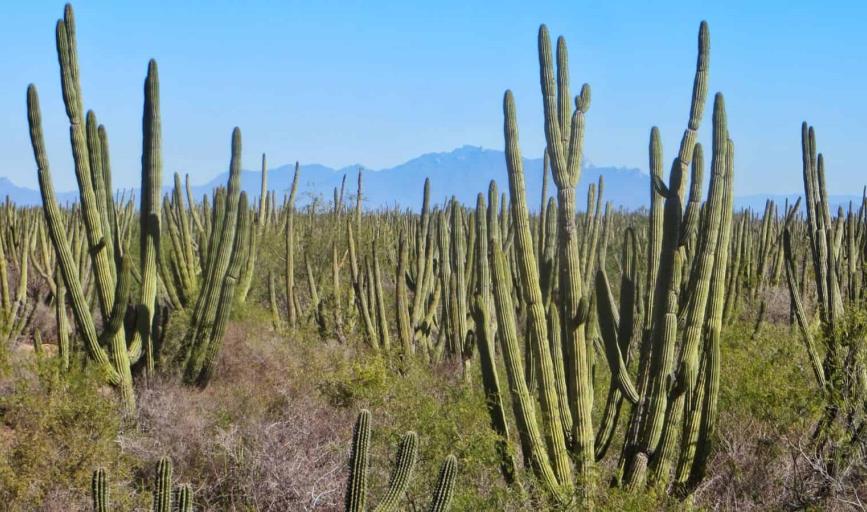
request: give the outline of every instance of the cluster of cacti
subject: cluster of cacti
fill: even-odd
[[[824,157],[818,153],[814,128],[803,122],[801,134],[804,190],[806,199],[806,237],[805,260],[799,283],[793,239],[794,223],[788,218],[784,228],[783,239],[786,277],[794,315],[797,321],[824,405],[823,413],[811,438],[826,464],[829,475],[834,478],[842,465],[851,459],[859,449],[862,433],[867,425],[867,408],[863,402],[867,392],[867,367],[864,360],[864,342],[857,329],[847,323],[848,312],[863,303],[863,266],[859,265],[867,247],[864,236],[863,224],[867,203],[863,202],[857,218],[850,203],[848,215],[839,207],[836,219],[832,219],[826,185]],[[807,258],[811,263],[817,298],[821,346],[817,346],[808,317],[802,304],[806,275]],[[820,354],[820,347],[824,353],[824,359]]]
[[[161,183],[159,85],[156,61],[150,61],[144,87],[145,99],[143,122],[142,192],[140,220],[140,266],[135,273],[141,285],[138,298],[134,299],[136,322],[129,336],[125,333],[124,318],[130,297],[132,265],[121,230],[111,190],[111,175],[106,129],[97,123],[95,114],[90,110],[85,117],[79,74],[74,18],[71,6],[66,5],[64,19],[57,22],[56,37],[64,102],[70,125],[70,136],[80,197],[80,209],[86,237],[84,252],[88,255],[95,285],[98,308],[103,321],[99,335],[84,289],[82,274],[73,254],[63,217],[56,200],[43,138],[38,94],[34,85],[28,87],[27,100],[30,135],[37,166],[47,231],[55,251],[59,271],[71,302],[75,323],[90,356],[103,370],[109,382],[118,387],[128,410],[134,410],[135,400],[132,382],[131,365],[142,359],[147,373],[152,373],[155,359],[155,328],[157,316],[156,290],[157,286],[156,261],[160,245],[160,203]]]
[[[173,467],[171,459],[166,456],[159,460],[155,470],[153,491],[153,503],[152,508],[153,512],[193,512],[193,494],[192,487],[188,484],[180,484],[173,487]],[[91,495],[94,512],[109,512],[114,510],[110,503],[109,480],[105,468],[99,468],[93,472],[91,487]]]
[[[31,325],[38,301],[28,299],[29,270],[30,265],[37,266],[37,261],[31,261],[31,253],[34,249],[39,235],[43,234],[42,225],[36,216],[26,214],[12,207],[7,198],[7,203],[3,209],[3,225],[0,229],[0,343],[6,343],[22,335]],[[13,271],[18,283],[9,283]]]
[[[642,297],[638,292],[637,249],[633,228],[626,231],[623,250],[619,309],[614,303],[606,270],[610,212],[603,219],[591,185],[581,241],[575,215],[575,187],[580,175],[585,115],[590,105],[590,89],[585,83],[572,108],[565,40],[558,39],[556,74],[546,27],[539,29],[539,50],[548,158],[557,190],[557,208],[547,206],[533,242],[512,93],[507,90],[504,101],[506,150],[511,206],[509,240],[501,243],[496,225],[488,225],[489,252],[494,274],[493,286],[498,325],[523,453],[546,488],[561,501],[569,500],[577,483],[582,494],[588,495],[594,480],[594,463],[607,452],[623,398],[633,404],[617,480],[630,487],[644,485],[648,473],[653,484],[668,484],[676,461],[675,481],[682,490],[700,481],[714,423],[719,370],[719,341],[727,266],[728,246],[732,214],[731,196],[733,145],[728,137],[722,95],[717,95],[714,108],[712,172],[708,200],[701,204],[703,157],[696,138],[706,94],[709,45],[707,26],[703,22],[699,35],[699,52],[689,122],[667,186],[661,179],[661,145],[655,128],[651,135],[651,209],[646,288]],[[598,432],[592,419],[595,352],[601,344],[610,372],[609,396]],[[629,376],[629,355],[638,311],[644,315],[637,380]],[[527,349],[521,354],[515,310],[525,314]],[[684,210],[685,174],[692,163],[691,192]],[[536,397],[541,407],[542,419],[535,416]],[[572,460],[579,475],[573,478]],[[492,187],[491,202],[497,201]]]
[[[814,437],[822,448],[832,445],[835,458],[852,451],[867,425],[867,371],[860,337],[851,335],[847,309],[864,304],[867,275],[867,191],[860,207],[831,215],[822,154],[817,154],[814,130],[805,124],[802,131],[805,220],[801,218],[802,199],[781,205],[769,200],[762,212],[733,212],[734,145],[729,136],[723,95],[714,96],[709,184],[704,198],[705,154],[697,139],[708,91],[709,29],[701,23],[689,118],[665,182],[660,130],[652,128],[649,142],[650,211],[628,213],[605,203],[603,178],[588,186],[585,212],[577,214],[586,118],[592,101],[589,84],[572,97],[565,39],[559,37],[554,53],[546,26],[539,28],[538,45],[546,143],[539,210],[531,213],[518,137],[515,100],[510,90],[504,94],[504,131],[508,192],[501,194],[494,181],[472,208],[451,197],[436,205],[426,179],[419,213],[389,208],[365,213],[360,169],[353,209],[345,174],[333,193],[333,203],[323,208],[319,198],[298,209],[299,163],[281,205],[269,187],[267,160],[262,154],[260,192],[255,210],[241,186],[241,133],[233,130],[228,184],[196,201],[189,178],[175,172],[172,190],[163,196],[158,72],[151,60],[144,86],[143,141],[140,202],[113,193],[107,133],[92,111],[84,111],[72,8],[68,6],[55,32],[79,201],[62,209],[55,195],[42,132],[39,98],[33,84],[27,90],[28,121],[43,203],[42,210],[0,206],[0,343],[30,335],[36,352],[43,353],[42,332],[31,324],[39,303],[55,311],[59,367],[69,369],[79,345],[119,391],[128,412],[135,409],[134,370],[151,377],[158,368],[169,311],[185,310],[190,320],[169,361],[187,383],[205,387],[214,374],[225,332],[237,301],[268,308],[276,332],[298,334],[305,328],[342,343],[357,341],[402,363],[414,358],[431,365],[447,359],[459,363],[467,384],[482,387],[504,481],[519,486],[521,460],[549,495],[566,506],[592,498],[604,457],[617,450],[613,484],[632,490],[652,486],[680,496],[688,495],[704,478],[713,445],[720,381],[720,338],[724,322],[755,321],[754,340],[767,319],[768,294],[786,281],[790,296],[790,323],[797,324],[826,407]],[[370,413],[362,411],[355,426],[346,510],[365,510]],[[401,440],[388,491],[374,510],[397,510],[405,493],[417,455],[417,436],[410,431]],[[191,508],[189,486],[171,492],[171,464],[161,460],[153,509],[170,511],[172,500]],[[446,459],[431,510],[446,510],[454,484],[455,458]],[[94,510],[108,510],[105,473],[93,474]],[[804,299],[813,278],[820,328],[817,334]],[[604,406],[594,407],[594,387],[607,390]],[[138,256],[129,253],[132,237],[138,235]],[[740,315],[748,304],[756,315]]]
[[[181,345],[177,360],[184,366],[184,381],[202,387],[206,386],[213,374],[225,331],[236,296],[236,287],[242,279],[242,270],[249,256],[250,244],[249,239],[255,230],[246,194],[240,190],[241,134],[239,129],[235,128],[232,135],[230,168],[227,188],[218,188],[214,193],[208,226],[200,241],[200,253],[205,246],[205,256],[201,258],[201,280],[192,306],[190,323]]]
[[[349,467],[350,471],[345,498],[345,511],[350,512],[363,512],[367,510],[367,479],[371,425],[371,413],[363,409],[359,414],[354,427]],[[418,438],[415,432],[409,431],[401,437],[394,467],[391,474],[387,491],[379,503],[373,510],[377,512],[392,512],[399,509],[400,503],[408,488],[417,457],[418,447]],[[442,466],[431,504],[428,510],[432,512],[447,512],[451,504],[457,469],[457,461],[453,455],[449,455]]]

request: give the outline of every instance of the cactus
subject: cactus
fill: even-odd
[[[546,437],[552,451],[551,457],[559,484],[565,492],[572,492],[572,473],[566,450],[565,440],[561,421],[559,397],[554,381],[554,372],[549,343],[547,322],[539,279],[539,274],[530,234],[522,165],[518,141],[514,102],[511,91],[506,91],[504,99],[504,127],[506,143],[506,153],[512,209],[512,215],[516,236],[516,245],[521,281],[526,294],[523,298],[527,306],[529,329],[529,341],[533,347],[532,351],[538,358],[541,406],[547,428]]]
[[[678,301],[676,283],[683,255],[678,249],[681,239],[682,212],[681,207],[684,192],[683,175],[691,160],[706,95],[709,54],[709,37],[707,23],[701,22],[698,40],[698,54],[688,125],[681,140],[678,156],[672,165],[668,186],[664,185],[656,172],[652,172],[652,186],[665,198],[662,216],[662,229],[658,232],[661,239],[654,238],[658,220],[652,216],[651,232],[650,273],[657,272],[656,283],[648,283],[655,288],[649,306],[651,331],[648,335],[647,357],[640,361],[639,373],[642,396],[639,405],[632,413],[629,441],[625,446],[622,464],[627,486],[639,485],[644,479],[644,471],[650,455],[656,452],[662,434],[668,401],[669,377],[674,371],[674,351],[676,339]],[[651,135],[651,163],[658,163],[662,145],[653,139],[659,135],[653,131]],[[654,259],[656,243],[661,247],[657,263]]]
[[[157,64],[151,59],[148,68],[148,73],[145,82],[145,98],[143,122],[143,137],[140,226],[141,295],[136,309],[137,329],[144,352],[145,364],[149,376],[153,374],[155,357],[153,330],[157,303],[157,260],[160,250],[161,215],[160,200],[162,182],[161,133],[159,102],[159,84]]]
[[[349,466],[350,473],[345,496],[345,511],[350,512],[362,512],[366,510],[367,492],[367,477],[371,428],[371,413],[367,410],[362,410],[359,414],[354,427]],[[403,435],[399,444],[395,465],[390,476],[388,490],[378,505],[374,508],[374,512],[392,512],[398,509],[401,500],[405,494],[417,459],[418,442],[417,435],[410,431]],[[432,510],[447,511],[450,503],[456,470],[456,459],[450,455],[443,467],[434,497]]]
[[[118,271],[117,290],[125,293],[111,293],[112,310],[104,314],[104,318],[110,319],[102,336],[98,335],[67,237],[54,192],[41,127],[41,115],[36,87],[31,84],[28,89],[28,115],[31,141],[36,161],[46,223],[57,257],[63,280],[66,284],[79,334],[83,338],[89,355],[103,371],[108,381],[119,389],[127,411],[132,412],[135,408],[135,403],[129,357],[121,323],[121,314],[125,311],[129,287],[129,256],[122,256],[122,267]],[[103,348],[102,339],[110,345],[110,354]]]
[[[433,499],[428,512],[448,512],[453,495],[457,469],[457,462],[454,455],[449,455],[446,459],[441,468]]]
[[[370,439],[370,429],[371,415],[368,410],[362,410],[359,414],[354,429],[350,460],[350,474],[345,497],[345,512],[365,512],[368,463],[368,454]]]
[[[395,304],[398,329],[398,336],[403,352],[407,355],[411,354],[414,350],[411,321],[409,311],[409,295],[406,281],[406,277],[408,261],[408,249],[405,234],[402,229],[399,234],[398,249],[398,258],[397,273],[395,277],[396,288]]]
[[[175,492],[175,496],[176,512],[193,512],[193,492],[192,488],[188,483],[178,486]]]
[[[624,395],[632,394],[631,403],[636,404],[639,397],[626,372],[630,358],[629,346],[635,330],[634,319],[635,303],[638,299],[636,291],[637,275],[637,249],[634,231],[630,227],[624,235],[622,261],[624,266],[620,286],[620,302],[619,310],[615,309],[605,269],[601,268],[597,271],[596,286],[597,299],[596,303],[599,310],[600,331],[606,346],[606,355],[612,368],[618,368],[619,377],[613,378],[610,385],[604,413],[596,437],[595,455],[597,462],[603,458],[611,442]]]
[[[388,491],[374,510],[374,512],[392,512],[398,510],[400,500],[405,494],[417,459],[418,443],[418,438],[416,432],[407,432],[401,439],[398,448],[395,464],[390,477]]]
[[[544,108],[545,134],[555,184],[558,190],[558,208],[559,276],[561,291],[560,315],[563,325],[568,397],[573,424],[572,433],[573,453],[582,485],[590,483],[594,456],[594,434],[591,417],[593,392],[585,339],[584,324],[577,321],[578,306],[583,296],[580,255],[575,218],[575,187],[580,177],[585,115],[590,105],[590,86],[584,83],[579,96],[575,98],[575,108],[573,113],[570,105],[572,98],[569,92],[568,58],[565,39],[558,38],[556,82],[547,27],[540,27],[538,40],[541,84]],[[585,492],[590,490],[589,485],[584,485]]]
[[[109,512],[110,508],[108,484],[106,472],[102,467],[93,472],[91,487],[91,493],[94,512]]]
[[[155,474],[153,512],[172,512],[172,477],[173,469],[171,460],[167,457],[163,457],[158,462]]]
[[[832,223],[829,208],[829,201],[825,183],[824,156],[818,153],[814,128],[802,123],[802,155],[807,215],[807,242],[817,291],[821,338],[825,349],[824,359],[820,363],[817,349],[800,298],[804,290],[807,275],[805,267],[801,280],[801,289],[797,290],[792,243],[791,225],[785,225],[783,243],[788,286],[793,307],[820,392],[825,404],[824,411],[812,436],[817,456],[828,461],[830,472],[834,473],[840,461],[851,456],[851,451],[834,447],[846,446],[854,442],[854,433],[860,430],[854,418],[863,416],[864,409],[863,400],[865,368],[862,358],[858,355],[860,343],[849,339],[852,335],[848,330],[840,328],[845,312],[842,290],[848,278],[842,263],[843,214],[839,209],[836,223]]]
[[[243,264],[242,249],[248,242],[249,237],[252,236],[251,215],[247,205],[246,193],[241,192],[238,208],[239,212],[235,232],[234,242],[232,246],[230,260],[220,292],[215,316],[216,320],[204,346],[206,347],[196,383],[200,387],[205,387],[208,383],[213,374],[216,360],[222,345],[222,341],[229,318],[235,297],[235,290]]]
[[[286,211],[287,219],[285,230],[286,270],[286,289],[287,311],[288,324],[290,329],[295,329],[297,325],[297,301],[295,293],[295,270],[294,266],[295,238],[294,218],[295,214],[295,197],[300,176],[300,165],[296,161],[295,169]]]
[[[268,226],[268,201],[267,178],[268,172],[266,156],[263,152],[262,159],[260,201],[255,223],[256,227],[251,234],[245,250],[246,254],[245,261],[241,275],[240,287],[238,291],[238,298],[241,303],[245,302],[250,290],[255,270],[259,240],[263,237]]]
[[[525,378],[524,365],[518,341],[511,288],[506,273],[506,263],[500,239],[500,231],[493,205],[496,200],[496,189],[492,186],[492,207],[488,216],[488,233],[490,249],[490,264],[493,271],[493,294],[498,327],[498,336],[503,344],[502,351],[506,367],[513,403],[518,431],[521,434],[525,460],[529,461],[544,487],[561,500],[565,500],[565,494],[551,464],[536,418],[534,401],[528,390]]]
[[[172,482],[173,472],[171,459],[167,457],[162,457],[157,464],[154,475],[153,503],[152,510],[156,512],[191,512],[193,508],[193,493],[190,485],[181,485],[173,492]],[[109,500],[109,485],[106,469],[100,468],[93,472],[91,487],[91,494],[94,512],[108,512],[112,509]]]
[[[227,314],[230,307],[233,296],[229,297],[227,305],[223,297],[223,290],[230,280],[237,280],[237,275],[232,276],[229,272],[229,268],[243,244],[239,246],[235,231],[241,224],[238,220],[240,216],[247,216],[246,196],[243,202],[243,208],[238,208],[241,201],[240,181],[241,137],[240,129],[236,127],[232,134],[231,155],[228,185],[225,197],[225,205],[222,212],[215,208],[214,224],[212,228],[207,265],[203,269],[203,286],[196,301],[189,327],[184,338],[182,348],[184,371],[184,381],[189,384],[206,385],[210,375],[212,361],[215,356],[214,348],[219,348],[220,341],[213,347],[217,322],[227,320],[218,316],[218,312]]]

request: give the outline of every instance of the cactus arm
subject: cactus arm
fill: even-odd
[[[62,216],[56,199],[47,158],[42,131],[38,94],[35,86],[29,85],[27,99],[30,136],[36,162],[46,224],[51,239],[57,253],[58,264],[72,302],[74,317],[79,334],[83,339],[89,354],[105,372],[109,381],[114,384],[120,384],[120,375],[111,365],[108,356],[99,343],[95,325],[85,296],[63,224]]]
[[[200,388],[204,388],[213,376],[217,357],[222,346],[223,337],[230,317],[236,289],[243,261],[242,252],[252,234],[252,215],[248,207],[246,192],[241,192],[238,206],[237,225],[234,231],[234,240],[229,258],[229,263],[224,280],[222,284],[215,314],[215,322],[209,338],[205,340],[206,351],[204,355],[200,371],[196,379],[196,383]]]
[[[787,227],[784,232],[783,246],[784,248],[787,283],[791,299],[795,309],[796,317],[813,371],[820,390],[824,390],[826,386],[826,381],[825,374],[822,363],[816,348],[815,342],[809,328],[809,321],[804,309],[796,279],[794,265],[794,258],[791,243],[791,236],[790,231]]]
[[[155,474],[155,481],[153,503],[153,512],[172,512],[172,476],[173,470],[171,460],[167,457],[162,457],[158,463]]]
[[[526,439],[526,448],[530,451],[525,456],[548,491],[563,500],[564,496],[557,477],[553,469],[541,435],[535,413],[535,403],[529,392],[525,378],[524,365],[518,340],[511,286],[508,285],[505,256],[500,245],[499,232],[496,226],[489,226],[488,233],[491,250],[491,266],[493,270],[493,288],[498,328],[498,335],[503,345],[503,351],[518,429]],[[489,215],[489,219],[496,215]]]
[[[109,512],[110,508],[108,485],[106,471],[102,468],[95,470],[92,476],[91,489],[91,493],[93,508],[93,512]]]
[[[449,455],[446,459],[441,468],[431,505],[428,512],[447,512],[450,507],[454,492],[455,483],[457,472],[457,461],[454,455]]]
[[[539,358],[538,364],[540,384],[540,399],[547,429],[546,435],[558,479],[566,492],[572,489],[572,476],[571,465],[568,459],[561,421],[559,397],[556,390],[554,372],[549,343],[546,317],[539,279],[539,274],[531,238],[522,164],[519,146],[514,100],[511,91],[506,91],[504,99],[504,128],[506,143],[506,156],[510,189],[513,221],[516,235],[516,248],[522,286],[525,292],[524,299],[529,321],[529,340],[533,347],[533,354]]]
[[[367,487],[368,455],[371,431],[370,431],[371,413],[363,409],[359,414],[354,429],[350,460],[350,474],[345,497],[345,512],[364,512],[366,499]]]
[[[397,512],[400,499],[405,495],[408,488],[410,479],[417,459],[418,447],[418,437],[416,433],[410,431],[402,436],[399,446],[395,464],[390,477],[388,489],[385,495],[374,510],[374,512]]]

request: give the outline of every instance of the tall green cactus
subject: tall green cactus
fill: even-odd
[[[580,178],[585,116],[590,104],[590,86],[584,83],[580,95],[575,98],[575,110],[571,108],[572,98],[569,91],[568,58],[565,39],[558,38],[556,79],[547,26],[540,27],[538,40],[541,84],[543,100],[547,151],[551,159],[552,175],[558,191],[558,204],[559,279],[561,291],[560,315],[563,327],[568,395],[573,423],[572,436],[573,456],[577,463],[579,476],[583,484],[591,483],[594,458],[594,433],[591,419],[593,394],[583,322],[578,322],[579,305],[583,296],[580,253],[575,215],[575,188]]]
[[[152,508],[153,512],[193,512],[193,492],[190,485],[181,485],[173,492],[172,482],[173,476],[173,470],[171,458],[163,457],[157,463],[154,474],[153,503]],[[99,468],[93,472],[91,484],[91,495],[94,512],[108,512],[112,509],[109,499],[109,483],[107,473],[104,468]]]
[[[512,290],[507,275],[507,265],[500,239],[501,233],[497,221],[497,216],[493,206],[496,201],[496,189],[492,185],[491,192],[492,207],[488,215],[488,242],[490,246],[490,265],[492,269],[493,294],[498,327],[498,336],[502,344],[502,350],[510,388],[518,431],[521,437],[525,460],[529,463],[545,488],[561,500],[566,501],[566,495],[554,470],[536,419],[535,402],[528,389],[525,377],[524,364],[518,339]]]
[[[554,371],[549,342],[547,321],[539,279],[539,273],[531,238],[522,164],[519,146],[514,101],[511,91],[506,91],[504,99],[504,130],[506,145],[506,159],[508,171],[512,210],[512,218],[516,235],[516,248],[521,280],[526,296],[522,297],[526,305],[529,323],[529,341],[532,347],[532,352],[539,358],[538,362],[541,405],[547,429],[546,434],[556,475],[560,485],[566,493],[571,491],[573,485],[571,466],[567,455],[563,427],[561,423],[559,396],[556,389]]]
[[[475,323],[474,331],[478,347],[483,386],[485,391],[486,403],[492,427],[498,435],[497,449],[501,462],[501,471],[507,483],[512,484],[517,478],[514,458],[510,452],[508,426],[499,379],[497,371],[494,327],[491,310],[493,299],[491,295],[491,275],[489,262],[488,221],[489,212],[486,207],[483,195],[479,194],[477,200],[476,215],[477,245],[476,272],[477,278],[473,304],[471,309]]]
[[[155,324],[154,320],[157,306],[157,261],[160,251],[162,175],[161,140],[161,129],[159,103],[159,81],[156,61],[150,60],[148,68],[148,72],[144,87],[145,91],[145,99],[143,121],[143,139],[140,224],[141,293],[137,308],[137,330],[144,352],[146,369],[149,375],[154,372],[155,353],[153,332]]]
[[[220,308],[222,291],[227,278],[229,267],[241,246],[235,245],[238,224],[240,196],[241,136],[240,129],[234,128],[232,136],[230,170],[224,210],[221,217],[216,215],[210,242],[208,264],[203,270],[203,285],[196,302],[189,327],[183,341],[184,381],[191,384],[197,382],[201,385],[207,383],[212,351],[210,347],[214,339],[214,330],[218,316],[218,308],[224,310],[226,306]],[[246,211],[246,199],[242,210]]]
[[[125,312],[126,298],[116,297],[116,291],[124,289],[125,274],[131,271],[121,235],[112,198],[107,136],[91,111],[85,118],[79,73],[74,12],[67,3],[62,20],[56,25],[56,40],[63,96],[69,123],[74,165],[79,189],[80,205],[87,243],[86,251],[90,258],[99,308],[105,327],[100,343],[86,297],[86,283],[81,266],[76,264],[54,193],[42,133],[38,95],[34,85],[29,86],[27,99],[31,141],[36,161],[48,233],[57,254],[62,278],[70,294],[76,324],[91,357],[97,361],[110,382],[118,388],[128,411],[133,411],[135,403],[130,366],[144,353],[147,370],[152,370],[154,362],[152,331],[155,316],[157,283],[156,260],[159,249],[161,173],[159,104],[159,83],[156,62],[150,61],[144,88],[142,183],[140,226],[141,269],[135,272],[142,284],[136,310],[136,329],[128,341],[120,316]]]
[[[633,485],[644,480],[644,469],[651,455],[657,450],[662,434],[670,387],[670,376],[674,371],[674,356],[677,328],[678,291],[676,287],[678,268],[682,263],[683,255],[679,248],[681,239],[682,209],[685,170],[691,161],[707,91],[707,78],[709,62],[709,35],[706,22],[701,23],[698,40],[698,53],[688,125],[682,138],[678,155],[672,165],[668,186],[654,173],[652,186],[665,197],[662,218],[661,240],[657,242],[652,238],[652,243],[660,243],[658,272],[652,297],[652,315],[649,350],[644,366],[639,368],[639,375],[647,374],[647,382],[641,398],[641,405],[633,411],[631,422],[636,433],[636,444],[627,443],[624,449],[624,471],[627,485]],[[661,144],[654,143],[652,131],[651,156],[652,162],[661,150]],[[655,248],[651,246],[650,257],[654,256]],[[656,262],[651,258],[651,273]],[[656,228],[656,224],[651,224],[651,234]]]
[[[418,450],[418,435],[414,432],[407,432],[401,439],[399,445],[394,467],[390,477],[388,489],[385,495],[374,510],[374,512],[393,512],[398,510],[399,502],[406,492],[416,462]]]
[[[46,223],[57,257],[63,280],[67,287],[79,336],[83,339],[89,355],[97,363],[110,383],[118,388],[127,410],[131,413],[135,408],[135,399],[126,341],[123,335],[121,312],[125,311],[129,285],[129,256],[124,256],[122,268],[118,273],[117,289],[128,291],[117,295],[112,291],[112,310],[104,314],[104,319],[110,319],[102,336],[98,334],[70,246],[54,191],[43,138],[38,94],[35,86],[31,84],[28,89],[28,115],[31,141],[36,161]],[[109,352],[105,351],[103,341],[109,344]]]

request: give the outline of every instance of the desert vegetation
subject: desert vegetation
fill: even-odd
[[[84,104],[73,10],[68,4],[54,31],[79,201],[58,203],[43,137],[39,95],[34,84],[26,92],[29,131],[43,207],[23,208],[7,198],[0,210],[0,496],[7,510],[347,510],[679,510],[864,509],[867,408],[865,269],[867,200],[833,212],[825,186],[825,167],[813,127],[801,126],[804,196],[792,205],[768,201],[762,214],[733,208],[737,134],[729,134],[724,94],[711,95],[711,35],[707,23],[699,24],[692,93],[683,103],[687,122],[666,176],[661,133],[649,127],[650,208],[631,211],[606,205],[603,180],[588,187],[586,205],[577,199],[585,129],[591,129],[591,87],[584,83],[573,96],[566,41],[540,26],[537,43],[546,146],[542,197],[527,198],[514,96],[507,90],[502,98],[507,180],[479,192],[476,204],[433,200],[429,181],[418,184],[421,211],[365,208],[363,171],[334,190],[333,200],[296,206],[300,165],[282,198],[268,192],[268,164],[263,154],[259,197],[241,191],[242,131],[231,131],[228,183],[201,198],[193,196],[189,177],[163,178],[158,65],[148,62],[143,90],[141,187],[136,196],[114,194],[108,130]],[[696,141],[703,123],[712,136],[709,149]]]

